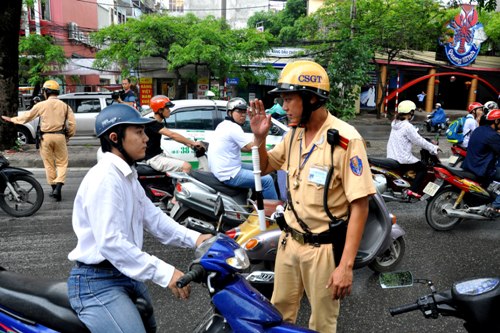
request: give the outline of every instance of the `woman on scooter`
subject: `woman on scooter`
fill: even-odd
[[[152,310],[148,318],[142,318],[135,303],[138,298],[146,301],[145,308],[152,309],[151,299],[144,281],[149,280],[161,286],[170,288],[176,297],[184,299],[189,297],[190,291],[188,287],[178,288],[175,283],[184,274],[173,266],[142,250],[144,230],[156,237],[161,243],[183,247],[196,247],[212,235],[204,235],[181,226],[165,214],[149,200],[138,181],[134,163],[144,158],[148,139],[144,130],[145,125],[156,120],[144,118],[133,107],[123,104],[112,104],[101,111],[96,119],[96,135],[100,138],[103,155],[99,162],[87,173],[78,190],[74,203],[72,225],[78,241],[74,250],[69,253],[68,259],[75,262],[68,280],[68,292],[70,303],[81,321],[93,332],[131,332],[156,332],[156,324]]]
[[[413,170],[416,174],[415,178],[410,187],[405,193],[407,196],[419,199],[422,195],[417,192],[426,173],[426,165],[412,154],[413,143],[423,148],[436,155],[439,147],[429,142],[418,134],[417,130],[410,122],[414,115],[416,108],[415,103],[410,100],[405,100],[399,103],[397,113],[395,118],[391,124],[391,131],[387,146],[387,157],[395,160],[400,164],[403,171]]]

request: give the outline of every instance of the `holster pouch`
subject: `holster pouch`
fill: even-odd
[[[274,217],[276,222],[278,226],[282,231],[287,229],[287,224],[283,213],[275,213],[275,215]]]
[[[343,252],[346,240],[347,227],[347,223],[340,219],[336,219],[338,220],[330,222],[329,226],[329,230],[332,238],[333,250],[335,265],[338,266],[340,262]]]

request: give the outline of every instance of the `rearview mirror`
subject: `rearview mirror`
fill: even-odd
[[[214,210],[214,215],[218,218],[220,218],[225,212],[222,197],[219,195],[218,195],[215,201]]]
[[[409,271],[401,271],[399,272],[381,273],[379,277],[379,283],[383,289],[392,288],[409,287],[413,285],[413,274]]]

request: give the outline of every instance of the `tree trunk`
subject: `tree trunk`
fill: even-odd
[[[12,117],[17,115],[18,105],[18,87],[19,83],[18,64],[18,48],[22,1],[16,0],[4,0],[0,2],[0,31],[0,115],[4,115]],[[5,150],[14,146],[17,137],[15,128],[12,124],[1,121],[0,130],[0,150]]]

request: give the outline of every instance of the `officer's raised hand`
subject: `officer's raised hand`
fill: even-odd
[[[265,110],[264,104],[263,104],[262,100],[256,99],[250,102],[250,109],[248,113],[250,119],[250,123],[252,131],[256,137],[265,137],[268,133],[271,126],[271,115],[266,115]]]

